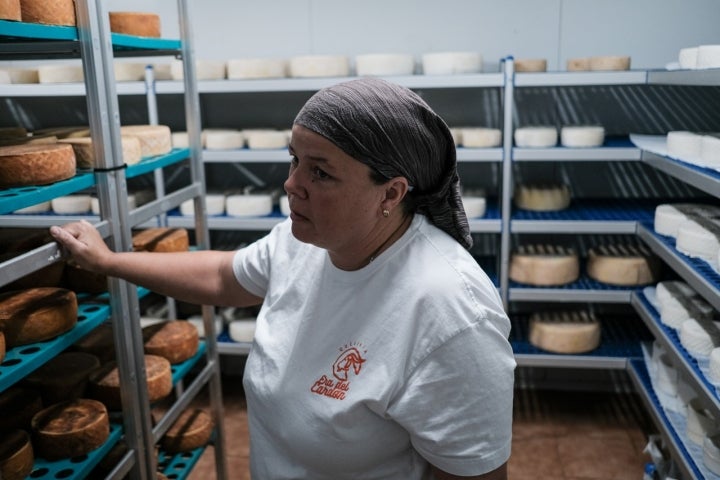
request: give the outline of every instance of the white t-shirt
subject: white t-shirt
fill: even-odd
[[[297,241],[292,235],[290,219],[276,226],[266,237],[235,253],[234,272],[242,287],[265,299],[258,317],[254,343],[246,363],[244,378],[250,432],[252,477],[260,479],[382,479],[415,480],[432,478],[428,462],[455,475],[476,475],[496,469],[510,458],[514,359],[508,339],[510,325],[495,286],[463,247],[420,215],[416,215],[409,230],[368,266],[354,272],[334,268],[326,250]]]

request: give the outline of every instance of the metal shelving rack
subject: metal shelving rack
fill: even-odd
[[[191,28],[186,1],[178,0],[178,4],[182,41],[143,38],[111,33],[107,13],[101,3],[82,0],[76,2],[77,27],[62,27],[0,21],[0,60],[56,58],[81,58],[85,74],[85,84],[60,86],[70,95],[86,95],[91,134],[98,162],[94,172],[81,173],[72,179],[47,187],[5,190],[0,193],[0,215],[95,185],[100,197],[100,221],[95,224],[102,235],[117,252],[133,249],[130,229],[189,199],[195,200],[195,226],[198,248],[208,248],[208,229],[204,214],[204,175],[200,147],[199,99],[195,82],[195,67]],[[158,466],[151,453],[159,439],[204,386],[208,384],[215,423],[214,442],[218,478],[227,478],[222,420],[222,401],[216,339],[211,334],[191,360],[173,367],[173,383],[178,383],[203,356],[207,363],[157,425],[153,428],[145,379],[143,343],[139,317],[138,297],[147,292],[119,279],[110,278],[107,305],[80,304],[78,325],[68,333],[36,348],[30,346],[8,352],[9,360],[3,363],[2,391],[70,345],[108,318],[124,328],[113,328],[121,386],[121,398],[125,409],[122,426],[116,425],[107,443],[83,460],[73,459],[74,468],[66,468],[57,474],[65,478],[83,478],[122,435],[130,450],[107,477],[113,479],[123,478],[146,479],[155,478]],[[112,66],[113,56],[180,55],[184,58],[185,80],[181,90],[184,94],[186,118],[193,148],[173,150],[170,154],[144,161],[129,168],[122,164],[117,97]],[[131,212],[127,208],[126,179],[156,170],[190,158],[192,180],[190,185]],[[56,244],[52,243],[0,264],[4,285],[61,259],[61,253]],[[58,86],[16,86],[2,89],[9,95],[58,95]],[[43,478],[53,472],[51,465],[37,465],[32,478]],[[212,307],[203,307],[205,329],[213,333]],[[4,215],[0,222],[3,227],[16,226]],[[178,462],[169,461],[167,465],[175,469]],[[41,226],[28,219],[28,225]]]

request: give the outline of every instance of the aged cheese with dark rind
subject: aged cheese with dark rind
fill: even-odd
[[[166,433],[161,440],[161,444],[164,450],[170,453],[178,453],[187,452],[206,445],[211,437],[214,426],[212,417],[202,409],[195,408],[183,411]]]
[[[196,327],[187,321],[177,320],[163,322],[151,325],[143,328],[144,350],[146,354],[157,355],[165,358],[172,364],[176,364],[184,361],[190,358],[197,352],[199,344],[199,336]]]
[[[0,434],[0,479],[5,480],[23,480],[32,472],[34,463],[34,457],[32,445],[28,433],[23,430],[14,430]]]
[[[0,393],[0,421],[0,431],[5,431],[15,429],[29,430],[32,417],[43,408],[41,397],[37,391],[21,386],[14,386]]]
[[[87,395],[91,398],[98,400],[105,404],[110,411],[117,411],[122,408],[120,388],[119,370],[114,362],[108,362],[90,376]],[[172,390],[172,378],[171,365],[167,359],[154,355],[146,355],[144,358],[149,402],[154,402],[167,396]]]
[[[189,236],[187,230],[182,228],[161,228],[151,228],[140,231],[133,235],[133,250],[138,251],[167,252],[187,251],[189,248]]]
[[[42,287],[12,291],[0,295],[0,327],[5,335],[6,344],[10,347],[29,344],[51,339],[72,329],[77,322],[77,315],[78,307],[75,293],[67,289],[48,287]]]
[[[26,377],[22,382],[27,386],[40,392],[43,400],[43,404],[47,405],[80,398],[84,396],[89,375],[101,365],[99,359],[94,355],[82,352],[63,352],[50,360]]]
[[[106,322],[101,324],[79,340],[75,342],[72,348],[77,351],[87,353],[96,356],[102,364],[115,359],[115,348],[113,332],[113,328],[111,324]]]

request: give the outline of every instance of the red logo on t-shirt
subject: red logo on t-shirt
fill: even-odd
[[[334,380],[326,375],[322,375],[312,386],[310,391],[316,394],[340,400],[344,399],[350,387],[349,377],[351,370],[356,377],[360,374],[362,367],[366,360],[362,355],[365,353],[360,351],[361,345],[344,345],[340,354],[332,365],[332,374],[336,380]]]

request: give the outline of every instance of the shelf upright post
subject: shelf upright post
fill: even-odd
[[[187,0],[178,0],[178,8],[182,46],[184,81],[184,103],[189,144],[191,156],[190,161],[192,183],[201,185],[202,194],[194,198],[195,239],[197,248],[203,250],[210,248],[209,228],[206,216],[205,175],[201,144],[201,124],[199,94],[196,78],[196,65],[192,29]],[[224,418],[217,336],[214,324],[215,310],[213,306],[203,305],[202,310],[208,362],[214,364],[213,373],[208,383],[211,406],[215,423],[214,449],[216,464],[217,480],[227,480],[228,474],[225,453],[225,438],[223,422]]]
[[[514,64],[513,57],[509,56],[504,59],[503,104],[503,152],[502,175],[501,210],[501,235],[500,256],[499,275],[502,301],[507,310],[509,303],[509,278],[508,273],[511,244],[511,235],[510,228],[512,209],[511,199],[512,189],[513,116],[514,104]]]
[[[133,248],[127,208],[127,189],[121,144],[119,110],[115,87],[112,45],[108,14],[104,8],[104,3],[91,0],[78,0],[76,4],[77,22],[87,99],[89,121],[96,162],[96,182],[100,203],[101,217],[108,222],[110,229],[110,247],[116,251],[129,251]],[[154,478],[156,470],[155,459],[151,454],[154,445],[147,388],[142,337],[139,319],[139,305],[136,287],[127,282],[110,276],[109,282],[111,311],[121,389],[125,438],[129,449],[134,452],[135,463],[130,476],[137,480],[148,480]]]

